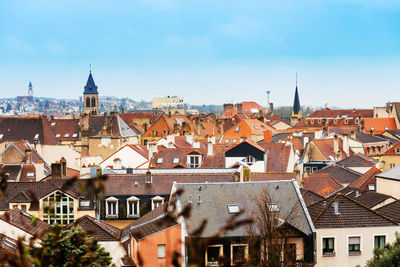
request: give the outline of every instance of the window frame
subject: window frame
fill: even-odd
[[[373,237],[373,247],[374,249],[378,247],[375,246],[375,238],[378,237],[384,237],[385,241],[384,239],[384,243],[382,249],[386,243],[387,245],[387,234],[374,234]]]
[[[60,190],[55,190],[47,195],[41,199],[43,212],[42,215],[42,220],[52,225],[58,224],[61,225],[66,225],[71,223],[75,221],[75,216],[76,206],[75,199],[71,196]],[[49,207],[49,211],[45,212],[45,207]],[[50,210],[54,210],[54,213],[50,214]],[[64,207],[66,207],[66,212],[64,212]],[[57,203],[57,198],[60,200]],[[59,208],[59,212],[57,211]]]
[[[205,256],[205,266],[220,266],[218,260],[216,263],[214,262],[209,263],[208,260],[208,248],[211,247],[219,247],[219,256],[220,258],[223,257],[223,244],[212,244],[214,245],[209,245],[206,247]]]
[[[139,198],[135,197],[136,196],[132,196],[127,199],[127,217],[131,218],[134,217],[140,217],[140,211]],[[130,203],[134,203],[135,206],[136,204],[136,213],[132,212]]]
[[[202,161],[201,156],[200,154],[190,155],[190,153],[187,157],[187,166],[190,168],[198,168],[202,165],[201,159]],[[196,159],[199,161],[196,163],[192,163],[192,159]]]
[[[157,244],[157,258],[160,259],[165,259],[166,257],[166,244]],[[164,252],[163,250],[164,254],[160,256],[160,250],[158,249],[163,248]]]
[[[329,257],[336,256],[335,248],[336,246],[336,237],[332,236],[325,236],[321,237],[321,242],[322,246],[321,247],[322,251],[321,252],[323,257]],[[324,248],[325,242],[324,244],[324,239],[333,239],[333,248],[331,252],[324,252],[325,249]]]
[[[360,235],[349,235],[351,236],[347,236],[347,252],[349,256],[354,256],[361,255],[362,253],[362,246],[361,248],[362,240],[362,236]],[[358,243],[359,249],[357,250],[350,250],[350,238],[359,238],[359,245]]]
[[[153,210],[158,207],[164,204],[165,199],[163,197],[159,196],[156,196],[151,199],[152,206],[152,210]],[[161,202],[162,203],[156,206],[155,203],[155,202],[159,202],[160,200]]]
[[[118,218],[118,206],[119,200],[117,198],[113,197],[108,197],[105,202],[106,203],[105,207],[106,205],[106,218]],[[110,203],[114,203],[115,205],[115,214],[110,214],[109,206],[108,204]]]
[[[248,253],[249,245],[244,243],[235,244],[237,243],[233,244],[231,244],[230,247],[230,252],[231,266],[236,266],[234,260],[233,247],[245,247],[245,251],[244,260],[245,262],[248,261]]]

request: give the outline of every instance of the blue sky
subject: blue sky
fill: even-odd
[[[400,87],[400,0],[245,0],[206,0],[198,1],[184,0],[66,1],[45,0],[27,1],[0,1],[0,87],[2,98],[25,94],[29,80],[34,84],[34,95],[67,98],[78,98],[81,94],[88,75],[89,64],[92,64],[94,78],[99,87],[100,94],[149,100],[154,96],[179,95],[187,102],[195,104],[219,104],[244,100],[253,100],[266,105],[266,89],[271,90],[271,101],[278,105],[292,105],[295,83],[295,72],[299,73],[300,100],[302,104],[321,106],[327,103],[331,106],[353,107],[370,107],[390,101],[398,101],[397,93]]]

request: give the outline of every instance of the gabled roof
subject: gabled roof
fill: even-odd
[[[300,188],[300,191],[304,200],[304,201],[306,204],[306,206],[309,206],[323,199],[324,199],[324,197],[319,195],[316,193],[310,190],[304,188]]]
[[[340,182],[339,182],[330,175],[325,173],[312,173],[307,175],[307,177],[304,177],[302,181],[303,185],[303,189],[304,188],[322,196],[327,196],[335,192],[343,187]]]
[[[42,117],[35,118],[17,117],[2,117],[0,120],[0,134],[2,134],[1,142],[18,142],[21,140],[26,140],[33,145],[35,138],[41,144],[57,144],[57,141],[54,136],[48,124],[46,119]]]
[[[368,185],[375,185],[375,176],[380,173],[381,173],[381,171],[375,167],[372,167],[372,168],[363,174],[356,180],[349,185],[356,188],[367,189],[368,189]]]
[[[84,215],[76,220],[72,223],[66,226],[66,228],[70,228],[73,226],[79,226],[91,236],[95,238],[99,241],[119,241],[121,237],[121,230],[115,227],[104,222],[98,221],[94,218],[88,215]]]
[[[382,133],[386,130],[394,130],[398,127],[396,127],[396,123],[394,118],[364,118],[364,128],[366,132],[372,131],[374,134],[378,134]]]
[[[334,147],[334,138],[330,138],[326,139],[315,139],[311,141],[315,144],[318,149],[322,154],[326,160],[336,159],[337,155],[335,154]],[[338,138],[338,144],[340,153],[344,158],[346,154],[343,149],[343,143],[342,139]]]
[[[131,234],[136,240],[140,240],[155,233],[165,230],[168,228],[179,225],[179,222],[175,219],[170,216],[166,215],[161,215],[161,216],[153,220],[137,225],[132,225],[129,230]]]
[[[95,84],[94,80],[92,76],[91,72],[90,72],[87,82],[86,86],[84,88],[84,94],[98,94],[97,87]]]
[[[384,154],[396,154],[396,149],[400,148],[400,142],[397,143],[385,152]]]
[[[392,226],[398,225],[396,222],[374,211],[343,194],[335,194],[335,195],[324,200],[322,200],[308,207],[311,217],[316,228],[344,228],[367,227]],[[338,208],[339,214],[335,214],[333,205],[334,201],[338,203]]]
[[[32,217],[32,216],[25,212],[18,209],[13,209],[7,212],[6,212],[2,215],[0,215],[0,219],[9,223],[34,236],[41,235],[45,233],[51,229],[51,226],[37,218]]]
[[[342,160],[337,162],[337,165],[348,168],[351,167],[371,167],[375,166],[378,161],[365,155],[360,153],[356,153],[356,154],[351,155]]]
[[[395,221],[400,224],[400,200],[398,200],[384,206],[380,208],[376,209],[376,213],[377,212]]]
[[[332,164],[334,165],[329,165],[319,170],[317,173],[323,173],[331,175],[337,181],[342,184],[349,184],[355,182],[362,174],[360,173],[345,167],[342,167],[337,164]]]
[[[179,183],[175,184],[175,189],[183,189],[183,193],[177,197],[178,201],[178,206],[182,207],[188,203],[192,206],[190,217],[184,219],[185,225],[191,228],[186,230],[190,232],[198,228],[201,224],[203,219],[207,219],[207,223],[199,237],[210,237],[217,233],[233,215],[229,212],[228,205],[237,205],[239,209],[245,212],[237,217],[243,219],[251,216],[256,209],[256,204],[254,198],[260,197],[263,194],[268,194],[274,204],[276,204],[281,218],[285,218],[294,212],[297,216],[288,219],[287,223],[291,225],[306,235],[312,234],[314,230],[312,223],[309,219],[308,213],[304,203],[297,184],[293,181],[270,181],[268,182],[219,183],[199,183],[195,184],[183,183]],[[239,226],[224,233],[221,237],[237,237],[246,236],[247,234],[244,226]]]
[[[342,194],[367,207],[372,209],[374,207],[388,200],[395,201],[395,199],[390,196],[373,191],[356,188],[351,186],[348,186],[338,191],[333,194]]]

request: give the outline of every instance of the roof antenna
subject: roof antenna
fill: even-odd
[[[89,64],[89,69],[91,74],[91,64]]]
[[[297,79],[298,81],[297,77],[298,75],[296,71],[296,88],[297,86]]]

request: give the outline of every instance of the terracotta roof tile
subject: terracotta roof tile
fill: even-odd
[[[393,130],[397,129],[396,125],[395,120],[394,118],[364,118],[364,128],[366,132],[372,131],[374,134],[378,134],[382,133],[387,130]]]
[[[368,186],[371,185],[375,185],[375,176],[380,173],[381,173],[381,171],[375,167],[372,167],[371,169],[363,174],[356,180],[349,185],[356,188],[358,188],[368,190]]]
[[[303,188],[311,191],[319,195],[323,196],[327,196],[335,192],[343,187],[340,183],[331,176],[329,174],[321,173],[311,173],[313,174],[308,174],[308,176],[303,178],[302,182],[303,186]]]

